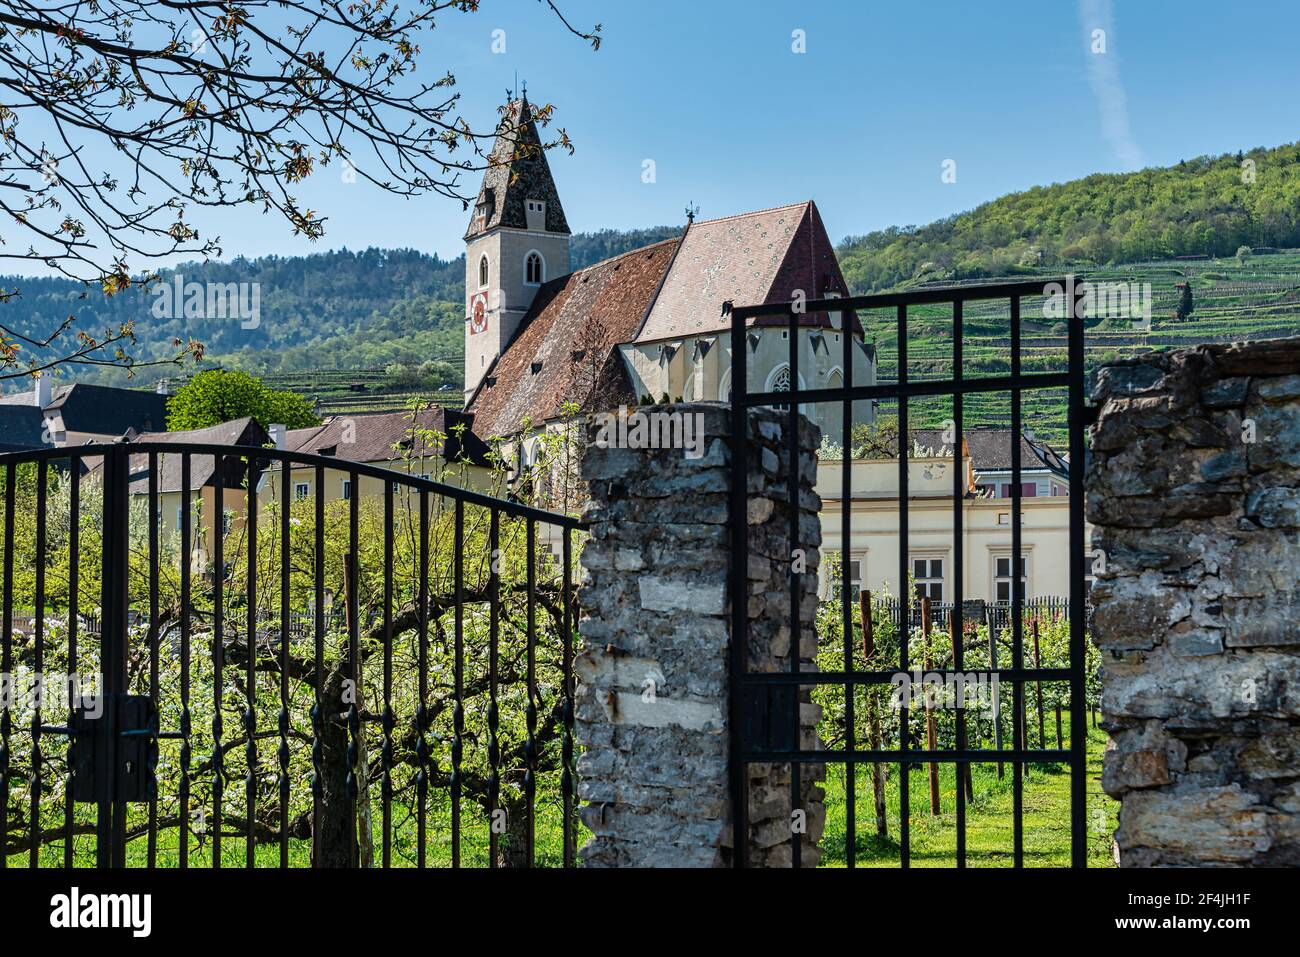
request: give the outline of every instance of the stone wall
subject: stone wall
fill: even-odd
[[[1093,593],[1094,638],[1103,653],[1103,715],[1112,740],[1104,764],[1103,787],[1122,802],[1117,841],[1122,866],[1199,865],[1300,865],[1300,338],[1143,356],[1101,369],[1094,398],[1103,405],[1092,435],[1087,504],[1099,574]]]
[[[580,556],[585,575],[580,596],[582,649],[577,661],[577,741],[584,750],[578,762],[580,814],[593,836],[580,851],[586,866],[727,866],[732,862],[729,763],[730,546],[729,501],[731,474],[730,409],[715,403],[637,408],[633,414],[681,413],[704,427],[703,455],[689,458],[681,448],[600,447],[601,422],[591,421],[582,473],[591,490],[585,517],[590,536]],[[789,617],[788,464],[783,417],[763,409],[750,418],[749,531],[749,596],[751,671],[787,668],[791,646]],[[750,861],[757,866],[788,866],[792,814],[788,766],[753,765],[750,777]],[[802,668],[812,671],[816,639],[812,627],[820,536],[813,455],[820,435],[805,419],[801,434],[800,521],[807,568],[801,578]],[[803,773],[801,802],[807,824],[801,863],[814,864],[825,812],[821,805],[823,768],[815,765]],[[816,747],[816,710],[803,694],[804,746]]]

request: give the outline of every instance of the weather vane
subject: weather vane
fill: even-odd
[[[688,202],[685,210],[688,223],[693,223],[695,218],[699,211],[699,206],[692,202]]]

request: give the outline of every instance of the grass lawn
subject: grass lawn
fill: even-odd
[[[1065,764],[1029,765],[1022,787],[1024,863],[1026,867],[1068,867],[1070,862],[1070,774]],[[973,764],[974,801],[966,806],[967,867],[1013,867],[1013,774],[1008,763],[1000,780],[996,765]],[[952,765],[939,765],[940,815],[930,814],[928,767],[914,765],[909,777],[910,863],[918,867],[955,867],[956,852],[956,775]],[[889,829],[887,838],[876,837],[869,764],[856,766],[856,799],[857,867],[897,867],[900,861],[898,767],[890,766],[886,790]],[[1110,836],[1117,825],[1118,803],[1106,796],[1100,786],[1102,756],[1107,738],[1103,731],[1088,728],[1088,867],[1112,867]],[[846,779],[844,765],[827,765],[827,822],[822,844],[822,866],[846,867]],[[1065,726],[1068,744],[1068,715]]]
[[[1069,772],[1064,764],[1031,765],[1023,783],[1023,834],[1026,867],[1064,867],[1069,865]],[[1012,867],[1013,776],[1009,764],[999,780],[996,765],[974,765],[974,802],[967,805],[967,864],[972,867]],[[956,853],[955,774],[952,766],[940,765],[941,815],[930,816],[927,768],[913,767],[910,779],[910,862],[917,867],[953,867]],[[897,867],[901,856],[898,841],[899,810],[897,768],[891,766],[887,784],[888,838],[876,838],[869,765],[856,766],[858,867]],[[1090,867],[1112,867],[1110,836],[1117,824],[1118,805],[1100,790],[1101,761],[1106,741],[1104,731],[1088,729],[1088,846]],[[843,765],[827,765],[827,823],[822,843],[822,866],[845,867],[845,777]],[[561,821],[557,802],[539,802],[536,843],[537,866],[558,867],[562,861]],[[462,866],[488,866],[488,824],[480,809],[467,800],[462,805]],[[427,834],[428,866],[449,868],[451,861],[450,816],[448,803],[431,801]],[[416,866],[416,827],[409,808],[393,805],[393,866]],[[179,859],[176,829],[159,832],[157,859],[159,867],[175,868]],[[241,869],[246,863],[243,835],[228,834],[223,840],[222,866]],[[211,840],[190,836],[190,866],[202,869],[212,866]],[[77,836],[75,860],[78,867],[92,867],[95,854],[94,835]],[[310,842],[292,839],[289,843],[289,867],[310,867]],[[258,845],[254,862],[259,869],[279,867],[279,845]],[[146,867],[146,841],[141,837],[128,843],[127,866]],[[63,848],[60,842],[42,848],[41,867],[62,867]],[[383,845],[378,801],[374,806],[376,863]],[[78,819],[93,822],[94,808],[78,805]],[[27,867],[27,854],[10,855],[9,867]],[[145,820],[143,806],[133,807],[131,825]],[[61,809],[49,808],[47,825],[60,818]],[[588,835],[579,829],[579,847]]]

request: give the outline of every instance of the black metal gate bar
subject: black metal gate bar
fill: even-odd
[[[346,571],[351,579],[345,578],[345,600],[347,615],[347,669],[351,682],[351,694],[347,703],[345,716],[348,742],[343,780],[348,811],[349,840],[349,865],[354,868],[359,865],[358,827],[359,807],[360,716],[362,681],[359,640],[360,614],[359,506],[360,498],[359,478],[356,472],[349,472],[348,524],[348,552],[345,559]],[[367,844],[372,844],[372,834],[367,834]]]
[[[159,697],[159,541],[158,462],[157,452],[149,452],[148,457],[148,471],[147,492],[149,516],[148,533],[149,577],[149,615],[148,638],[149,666],[149,694],[156,702]],[[147,864],[150,869],[155,868],[157,860],[158,803],[156,789],[149,802]],[[38,555],[44,554],[43,548],[37,547]],[[38,567],[43,568],[44,562],[38,562]],[[42,481],[40,487],[45,488]]]
[[[949,624],[949,632],[953,653],[953,668],[960,673],[963,669],[964,620],[962,613],[964,594],[964,500],[965,492],[963,444],[964,424],[963,393],[959,390],[952,396],[955,439],[953,446],[953,583],[953,601]],[[960,870],[966,866],[965,774],[972,770],[968,762],[959,762],[954,765],[956,800],[956,866]],[[963,352],[964,330],[963,302],[958,301],[953,304],[953,380],[960,386],[963,376]],[[959,707],[955,715],[957,751],[966,750],[965,727],[965,709]]]
[[[498,695],[499,650],[498,646],[499,612],[499,580],[498,567],[499,545],[499,523],[497,510],[490,512],[489,543],[489,700],[487,719],[488,723],[489,803],[488,811],[489,829],[489,867],[494,870],[498,867],[499,833],[496,817],[500,802],[500,768]]]
[[[245,841],[245,869],[255,868],[256,832],[255,828],[257,800],[256,788],[258,761],[256,708],[257,700],[257,646],[258,604],[256,591],[257,579],[257,554],[259,505],[256,489],[260,473],[258,460],[250,455],[247,462],[247,511],[245,534],[248,544],[246,574],[246,624],[245,628],[246,658],[245,676],[247,707],[244,717],[246,768],[245,792],[246,814]]]
[[[536,603],[536,523],[530,519],[526,524],[526,683],[528,701],[525,713],[527,741],[525,748],[526,761],[525,778],[525,801],[529,815],[526,839],[526,861],[529,868],[535,867],[535,836],[536,824],[535,805],[537,762],[537,691],[535,625]]]
[[[733,829],[732,854],[734,867],[746,867],[748,862],[748,763],[738,751],[744,744],[734,731],[743,723],[744,707],[742,701],[748,662],[748,571],[747,567],[748,545],[747,502],[748,467],[748,408],[742,400],[747,392],[747,353],[745,321],[733,311],[730,332],[732,375],[731,441],[732,467],[729,508],[731,557],[730,581],[731,641],[729,659],[729,727],[733,729],[732,752],[729,768]]]
[[[563,861],[566,868],[576,866],[576,839],[573,724],[575,719],[573,662],[574,646],[574,630],[576,623],[571,577],[572,559],[572,527],[565,525],[562,531],[562,624],[561,637],[562,657],[563,707],[561,755],[562,835],[564,851]]]
[[[281,869],[289,867],[288,831],[289,827],[289,805],[291,794],[289,740],[291,717],[290,711],[289,668],[291,638],[290,625],[290,577],[291,491],[290,470],[284,464],[281,485],[279,536],[280,540],[280,594],[279,689],[280,710],[278,716],[279,746],[277,756],[279,772],[278,795],[280,803],[279,828],[279,865]]]
[[[1083,478],[1086,452],[1084,443],[1085,401],[1084,330],[1080,288],[1071,283],[1068,330],[1070,487],[1070,545],[1069,602],[1071,687],[1071,778],[1072,862],[1075,867],[1087,867],[1087,853],[1085,823],[1087,815],[1086,800],[1087,735],[1084,660],[1086,648],[1086,627],[1084,489]]]
[[[464,645],[463,640],[463,562],[464,540],[463,529],[464,517],[463,502],[458,499],[455,504],[454,573],[454,584],[456,608],[454,619],[454,691],[453,734],[451,755],[452,765],[451,795],[452,807],[452,868],[459,868],[461,863],[460,837],[461,833],[461,767],[464,729],[463,686]]]
[[[796,660],[787,674],[748,672],[747,575],[746,479],[748,468],[747,409],[760,405],[788,408],[792,425],[800,405],[835,401],[848,413],[854,401],[890,398],[898,401],[900,582],[908,581],[908,399],[931,396],[951,396],[958,438],[954,445],[954,600],[948,620],[954,646],[952,669],[929,669],[940,675],[964,673],[962,601],[964,568],[962,494],[964,395],[994,392],[1010,393],[1014,409],[1013,442],[1012,602],[1013,660],[1009,668],[992,664],[979,672],[1013,684],[1014,739],[1011,749],[969,748],[964,715],[958,714],[957,748],[924,752],[926,762],[954,764],[957,786],[957,866],[966,865],[964,775],[976,761],[1010,761],[1016,774],[1014,815],[1015,864],[1023,866],[1021,774],[1026,763],[1066,761],[1071,769],[1071,865],[1086,864],[1086,737],[1073,732],[1069,749],[1028,749],[1023,735],[1023,683],[1032,680],[1070,681],[1074,729],[1085,728],[1083,543],[1083,334],[1076,290],[1070,304],[1069,371],[1064,373],[1023,373],[1020,361],[1020,298],[1048,294],[1048,287],[1073,288],[1061,280],[976,285],[894,294],[731,308],[733,465],[731,489],[732,592],[731,717],[733,740],[731,775],[735,865],[747,864],[748,764],[790,762],[795,782],[802,764],[840,762],[850,765],[871,760],[899,765],[901,867],[910,864],[907,766],[916,754],[908,738],[906,701],[902,702],[898,749],[863,749],[849,736],[844,749],[808,751],[796,737],[793,749],[773,748],[771,742],[746,739],[743,704],[765,688],[787,687],[795,692],[784,700],[798,734],[798,689],[805,685],[838,685],[846,689],[846,715],[850,713],[853,687],[889,683],[895,672],[855,670],[852,659],[848,595],[851,530],[849,518],[851,425],[845,415],[841,529],[841,612],[846,629],[844,671],[800,674]],[[1022,641],[1025,602],[1018,558],[1021,548],[1018,434],[1023,391],[1067,388],[1070,413],[1070,662],[1068,667],[1024,668]],[[800,389],[796,341],[798,315],[896,306],[899,368],[896,384],[855,385],[850,376],[840,388]],[[1012,311],[1012,373],[1007,376],[965,378],[962,372],[963,303],[969,300],[1009,299]],[[913,304],[950,303],[954,319],[953,374],[948,380],[911,380],[907,366],[907,306]],[[785,318],[790,330],[790,392],[749,392],[745,324],[758,317]],[[909,671],[910,599],[898,601],[899,670]],[[850,867],[856,862],[855,787],[852,768],[846,767],[849,830],[845,848]],[[791,477],[797,468],[797,444],[792,444]],[[797,614],[791,622],[793,642],[799,633]],[[792,834],[791,846],[798,861],[798,834]],[[797,547],[797,526],[792,527],[792,547]],[[792,787],[793,802],[799,802],[798,785]],[[798,608],[792,580],[792,612]]]
[[[313,730],[313,821],[319,821],[324,797],[324,757],[322,740],[327,718],[324,712],[325,581],[324,560],[325,553],[324,536],[325,512],[324,492],[325,470],[319,463],[314,470],[314,544],[313,553],[315,616],[313,631],[314,695],[314,706],[312,710]],[[312,842],[313,866],[321,867],[321,850],[318,835],[314,833]],[[284,471],[283,481],[288,484],[291,475],[290,464],[282,461],[281,467]]]
[[[908,399],[900,394],[898,405],[899,495],[899,584],[901,603],[901,620],[898,634],[900,671],[907,673],[910,669],[910,621],[911,599],[907,586],[910,563],[910,528],[908,507],[910,496],[909,473],[910,443],[905,437],[909,434]],[[899,749],[903,756],[900,762],[899,792],[900,798],[900,868],[907,869],[910,865],[910,767],[906,756],[909,750],[910,736],[908,699],[904,699],[899,712]],[[898,379],[899,387],[906,387],[909,378],[908,367],[907,303],[899,303],[897,307]],[[842,543],[842,552],[848,543]]]
[[[1011,389],[1011,421],[1012,501],[1011,524],[1012,541],[1010,562],[1011,590],[1012,657],[1014,669],[1023,669],[1023,582],[1021,576],[1022,546],[1021,459],[1022,397],[1020,389]],[[1023,868],[1023,765],[1013,760],[1013,867]],[[1013,680],[1013,750],[1019,751],[1026,747],[1024,732],[1024,684]],[[1018,377],[1021,370],[1019,297],[1012,297],[1010,321],[1011,348],[1010,357],[1012,379]]]
[[[383,603],[384,644],[383,649],[383,691],[382,734],[383,740],[381,757],[382,777],[382,866],[387,869],[392,867],[392,777],[394,716],[392,706],[393,684],[393,603],[394,523],[394,484],[387,480],[384,484],[384,559],[385,573]]]
[[[78,644],[80,529],[80,477],[82,461],[79,455],[74,454],[69,457],[70,478],[69,497],[69,580],[68,603],[68,672],[78,682],[73,695],[81,696]],[[74,816],[73,812],[77,741],[75,735],[68,734],[67,739],[67,769],[64,793],[64,839],[63,864],[66,869],[71,869],[74,861]],[[75,698],[70,698],[70,707],[77,703]]]
[[[209,533],[212,537],[213,565],[213,626],[211,652],[213,668],[212,766],[211,770],[213,814],[211,824],[212,869],[221,869],[223,865],[222,848],[223,805],[225,772],[224,761],[222,706],[225,662],[224,645],[225,605],[224,595],[226,575],[224,555],[224,456],[218,453],[214,458],[213,485],[214,513],[209,520]]]
[[[800,592],[803,571],[795,559],[798,554],[799,532],[800,448],[799,417],[798,313],[791,311],[788,320],[790,391],[788,404],[787,441],[789,464],[787,497],[789,505],[789,555],[785,558],[789,567],[790,609],[790,637],[789,670],[796,680],[793,689],[794,706],[788,719],[792,724],[792,741],[796,750],[802,750],[801,718],[799,702],[800,688],[797,682],[803,645],[800,611]],[[791,809],[801,809],[801,768],[796,762],[790,765]],[[791,827],[791,863],[793,868],[801,868],[801,830],[797,827]]]
[[[3,558],[4,577],[3,596],[3,630],[0,634],[0,672],[6,675],[13,674],[12,648],[13,569],[14,565],[13,544],[15,500],[16,466],[11,463],[6,466],[5,513],[4,521],[5,539]],[[8,806],[10,783],[11,715],[6,707],[0,714],[0,841],[8,834]],[[0,853],[0,869],[7,868],[7,853]]]
[[[192,458],[188,452],[181,452],[181,495],[180,504],[181,532],[180,577],[181,652],[181,702],[180,731],[181,735],[179,805],[179,867],[183,870],[189,867],[189,853],[192,744],[192,717],[190,709],[191,684],[190,679],[191,652],[192,602],[191,556],[192,552]]]
[[[428,618],[429,524],[429,505],[428,492],[422,489],[419,494],[419,567],[417,640],[418,700],[416,716],[417,760],[417,867],[424,870],[427,866],[427,803],[430,769],[430,756],[427,735],[429,725],[428,638]]]
[[[32,744],[31,759],[32,763],[31,778],[32,784],[30,804],[30,839],[29,868],[36,868],[39,864],[41,825],[40,795],[42,779],[42,757],[41,746],[42,724],[40,699],[34,708],[31,728]],[[37,561],[36,566],[34,612],[34,666],[37,674],[44,674],[45,563]],[[42,460],[37,465],[37,487],[35,548],[38,555],[46,554],[46,483],[48,475],[48,461]]]
[[[847,548],[841,550],[841,612],[844,649],[844,670],[850,672],[855,669],[854,660],[850,576],[851,554]],[[846,866],[851,869],[856,868],[856,765],[851,761],[845,765],[846,795]],[[841,492],[843,501],[850,501],[851,495],[852,401],[845,397],[841,407],[841,443]],[[856,687],[847,683],[842,686],[845,697],[846,748],[851,751],[856,748],[855,704]],[[852,335],[845,320],[846,313],[841,313],[843,385],[852,387],[854,379],[853,370]],[[849,542],[851,537],[851,509],[841,509],[841,541]]]

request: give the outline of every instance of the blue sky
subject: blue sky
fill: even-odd
[[[518,70],[535,102],[553,102],[578,151],[551,156],[570,226],[576,231],[679,223],[688,200],[698,204],[705,219],[810,198],[818,202],[833,240],[893,224],[921,224],[1029,186],[1296,140],[1300,65],[1295,50],[1300,4],[1262,0],[1250,3],[1137,0],[914,0],[907,2],[800,0],[559,0],[563,11],[578,25],[602,22],[605,43],[597,53],[566,33],[537,0],[484,0],[477,14],[448,13],[422,44],[429,74],[454,71],[470,123],[487,127]],[[460,253],[467,213],[445,197],[396,200],[361,182],[342,185],[334,167],[301,192],[330,221],[326,238],[314,244],[290,235],[284,224],[248,210],[200,223],[222,237],[225,255],[303,254],[335,247],[408,246],[452,257]],[[1106,29],[1105,54],[1090,52],[1093,29]],[[492,30],[505,29],[506,53],[492,53]],[[943,161],[956,161],[956,183],[941,182]],[[656,182],[642,183],[643,160],[655,161]],[[795,30],[805,31],[806,53],[792,52]]]

